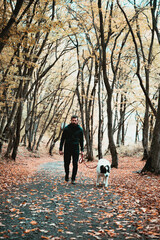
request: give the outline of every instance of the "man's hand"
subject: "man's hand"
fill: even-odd
[[[83,160],[84,152],[81,151],[80,153],[81,157],[82,161]]]
[[[62,155],[63,155],[63,151],[59,151],[59,154]]]
[[[82,150],[80,153],[81,158],[80,156],[79,161],[81,163],[82,163],[84,159],[83,158],[84,154]]]
[[[81,156],[82,158],[84,154],[84,152],[83,151],[80,152]]]

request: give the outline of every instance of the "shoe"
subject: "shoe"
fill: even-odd
[[[69,180],[69,178],[65,176],[65,181],[68,182]]]
[[[74,186],[76,184],[75,181],[76,180],[72,180],[71,182]]]

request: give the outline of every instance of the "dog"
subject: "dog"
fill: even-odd
[[[108,160],[104,159],[99,159],[97,167],[97,179],[96,186],[99,186],[100,177],[103,177],[103,182],[106,188],[107,186],[108,188],[108,180],[110,173],[111,168],[111,164]]]

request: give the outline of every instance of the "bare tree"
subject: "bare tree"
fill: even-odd
[[[159,84],[158,90],[159,94],[158,103],[158,108],[156,114],[156,118],[155,127],[154,125],[152,140],[149,155],[147,159],[146,163],[143,169],[142,168],[142,172],[149,171],[154,172],[160,174],[160,86]],[[151,13],[152,17],[152,22],[153,30],[156,32],[159,45],[160,45],[160,33],[157,24],[158,24],[159,16],[159,10],[160,6],[157,2],[156,0],[150,0]]]
[[[159,90],[158,107],[157,112],[155,125],[154,127],[152,140],[150,150],[149,155],[147,159],[146,163],[143,169],[142,168],[142,172],[148,171],[155,172],[155,173],[160,174],[160,87],[159,85]]]
[[[124,47],[128,37],[129,32],[126,32],[120,44],[120,49],[118,55],[118,57],[116,52],[115,51],[117,45],[117,41],[126,28],[122,28],[113,38],[112,22],[113,14],[113,8],[114,6],[113,1],[108,1],[107,3],[109,15],[108,20],[108,32],[106,37],[104,33],[105,31],[105,27],[104,18],[102,10],[102,4],[101,0],[99,0],[98,3],[99,14],[100,30],[101,47],[102,51],[102,56],[101,63],[104,83],[107,91],[107,105],[108,125],[108,131],[109,147],[112,157],[112,167],[118,167],[118,156],[113,136],[114,133],[113,128],[113,121],[112,106],[112,102],[113,92],[117,79],[119,68],[120,61],[122,56],[122,51]],[[113,78],[111,84],[109,78],[107,74],[107,57],[106,50],[111,39],[114,39],[113,47],[111,51],[111,67],[113,75]]]
[[[93,135],[94,131],[93,130],[94,110],[94,105],[95,99],[94,101],[96,90],[97,84],[98,82],[96,77],[94,77],[94,82],[92,82],[93,61],[93,58],[84,59],[82,66],[79,60],[79,54],[78,45],[77,47],[77,59],[79,68],[77,76],[77,84],[76,91],[80,108],[81,116],[82,120],[82,124],[86,141],[87,151],[87,159],[89,160],[93,160]],[[86,66],[88,70],[88,79],[87,88],[85,88],[84,79],[85,81],[84,74],[84,70]],[[90,59],[90,64],[89,62]]]
[[[139,80],[139,82],[145,96],[147,102],[156,118],[156,121],[153,132],[153,136],[149,155],[147,159],[147,161],[142,171],[152,171],[158,173],[160,172],[160,140],[159,142],[160,136],[160,119],[159,115],[160,107],[160,100],[158,100],[158,107],[157,112],[154,107],[146,89],[144,86],[140,72],[140,55],[138,49],[138,45],[135,36],[135,34],[126,14],[124,10],[119,3],[119,1],[117,0],[118,5],[122,12],[125,18],[132,36],[133,41],[135,49],[137,61],[137,65],[136,74]],[[159,35],[157,24],[159,16],[157,12],[157,15],[155,14],[158,7],[157,1],[150,1],[151,10],[152,22],[151,33],[152,31],[150,48],[151,50],[154,38],[154,32],[158,33],[157,34],[157,38]],[[151,59],[152,58],[148,57],[149,61],[149,63],[151,63]],[[152,53],[152,49],[149,53],[150,56]],[[157,18],[157,21],[154,20]]]

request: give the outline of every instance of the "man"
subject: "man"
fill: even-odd
[[[63,151],[62,150],[64,144],[64,161],[65,177],[65,181],[69,182],[69,168],[71,160],[71,156],[72,158],[72,165],[73,163],[72,175],[71,180],[72,184],[75,184],[75,180],[77,173],[78,168],[79,152],[80,149],[81,151],[81,156],[83,156],[83,149],[84,145],[83,136],[83,132],[82,128],[78,125],[78,117],[75,115],[74,114],[71,118],[71,123],[65,127],[61,138],[59,150],[60,155],[63,155]]]

